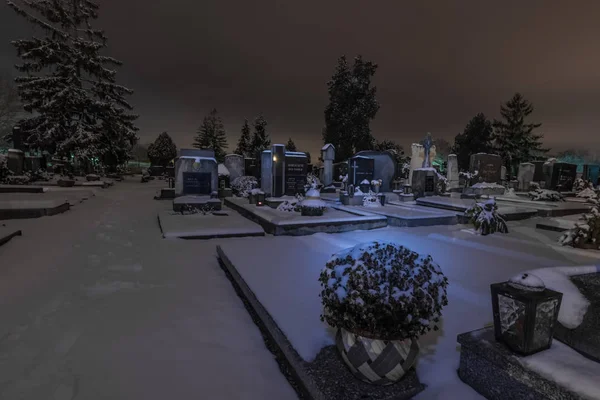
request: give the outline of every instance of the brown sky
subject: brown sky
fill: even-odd
[[[157,1],[139,0],[101,0],[100,26],[108,32],[110,54],[124,62],[119,81],[137,91],[132,99],[137,111],[142,142],[153,140],[163,130],[170,132],[179,146],[189,146],[202,117],[215,106],[224,118],[232,151],[244,118],[252,119],[262,111],[269,122],[268,130],[274,142],[285,142],[290,135],[301,150],[315,152],[320,148],[323,110],[327,102],[326,84],[339,56],[360,54],[379,65],[375,79],[381,108],[371,128],[378,139],[393,139],[406,146],[429,132],[452,141],[472,116],[479,112],[497,118],[500,104],[518,90],[534,103],[533,122],[541,122],[547,145],[556,148],[574,147],[600,149],[600,1],[537,0],[496,2],[476,0],[405,1],[309,0],[300,1],[184,0]],[[26,23],[5,6],[0,7],[0,68],[7,69],[15,62],[14,49],[6,42],[27,33]]]

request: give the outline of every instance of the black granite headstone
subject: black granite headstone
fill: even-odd
[[[303,187],[306,181],[307,171],[307,157],[291,156],[285,155],[285,178],[286,180],[285,195],[293,196],[298,192],[298,188]]]
[[[531,162],[533,163],[535,167],[534,172],[533,182],[541,182],[545,180],[545,178],[543,170],[544,161],[535,161]]]
[[[183,172],[183,194],[195,194],[210,195],[211,191],[211,173],[195,172]]]
[[[363,157],[355,157],[349,160],[349,183],[358,186],[365,179],[369,181],[369,184],[373,180],[374,170],[374,159]]]
[[[502,158],[497,155],[481,153],[471,155],[470,160],[470,172],[478,171],[478,177],[480,181],[491,183],[497,183],[501,181],[501,176]]]
[[[556,190],[565,192],[569,192],[573,189],[573,185],[576,178],[577,172],[577,164],[561,163],[555,163],[552,167],[552,173],[550,181],[550,190]]]
[[[426,176],[425,179],[425,192],[434,192],[434,185],[435,185],[433,176]]]

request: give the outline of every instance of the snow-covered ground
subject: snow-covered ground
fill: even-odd
[[[418,398],[423,399],[481,399],[479,395],[459,380],[456,372],[459,360],[456,338],[458,334],[483,327],[492,322],[490,283],[503,281],[520,272],[537,268],[595,263],[595,259],[581,255],[562,252],[562,248],[551,248],[543,241],[527,235],[535,232],[527,224],[515,223],[510,226],[520,232],[514,237],[498,234],[482,237],[468,232],[464,226],[420,228],[387,228],[369,231],[356,231],[339,234],[318,234],[296,238],[278,237],[252,243],[225,243],[223,249],[257,297],[267,309],[303,359],[311,362],[322,347],[334,343],[333,331],[318,319],[322,309],[319,296],[320,288],[317,279],[322,268],[333,253],[360,243],[374,240],[394,241],[422,254],[431,254],[449,279],[449,305],[443,311],[443,325],[440,332],[432,332],[421,339],[422,350],[417,369],[420,379],[429,386]],[[268,260],[261,254],[269,252]]]
[[[202,241],[166,240],[161,238],[156,216],[159,211],[171,206],[170,202],[157,202],[151,198],[164,182],[139,183],[139,177],[132,177],[105,190],[65,214],[37,219],[3,221],[9,227],[23,230],[23,236],[15,238],[0,248],[0,399],[283,399],[297,399],[296,395],[280,371],[271,353],[266,349],[261,335],[217,263],[215,247],[219,240]]]

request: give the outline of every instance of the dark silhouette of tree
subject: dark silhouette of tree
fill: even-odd
[[[266,131],[267,122],[262,114],[255,119],[254,124],[254,131],[252,140],[252,144],[251,153],[255,159],[260,159],[261,152],[267,149],[271,146],[271,141]]]
[[[364,61],[361,56],[355,57],[353,67],[349,66],[346,57],[342,56],[338,60],[334,74],[328,83],[329,103],[325,110],[325,126],[322,133],[324,144],[331,143],[336,147],[336,161],[346,160],[359,151],[373,149],[375,142],[370,130],[370,122],[375,116],[379,109],[379,105],[376,99],[376,88],[371,86],[371,80],[377,70],[377,65],[371,62]]]
[[[494,148],[492,140],[493,134],[493,129],[492,122],[487,119],[483,113],[479,113],[470,120],[462,133],[457,135],[455,138],[454,144],[451,150],[457,157],[459,170],[466,172],[469,168],[471,154],[484,153],[494,153]]]
[[[252,157],[252,140],[250,128],[247,119],[245,119],[241,130],[241,134],[238,142],[237,147],[234,153],[246,157]]]
[[[226,154],[227,143],[226,134],[223,123],[216,109],[213,109],[208,116],[204,117],[202,125],[198,129],[193,146],[202,149],[210,149],[214,151],[216,160],[219,164],[223,162]]]
[[[166,167],[172,159],[173,160],[177,155],[177,149],[175,144],[172,139],[167,132],[162,132],[157,138],[154,143],[150,144],[148,148],[148,157],[153,165],[160,165],[158,166]]]
[[[533,133],[534,129],[539,128],[542,123],[526,123],[525,120],[533,111],[533,105],[523,97],[520,93],[516,93],[512,98],[501,106],[501,120],[495,120],[493,124],[494,130],[493,138],[496,151],[501,155],[508,170],[516,173],[519,163],[526,162],[545,154],[548,150],[543,148],[542,140],[544,136]]]
[[[295,144],[291,138],[289,138],[287,143],[285,147],[286,147],[286,150],[292,152],[296,152],[297,150],[296,146]]]

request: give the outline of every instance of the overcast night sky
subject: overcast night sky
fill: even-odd
[[[541,122],[546,145],[559,149],[571,147],[600,149],[600,1],[518,1],[484,2],[479,0],[431,1],[290,1],[102,0],[98,26],[105,30],[109,39],[109,54],[125,62],[119,73],[119,82],[136,90],[131,100],[139,117],[141,143],[151,142],[162,131],[169,131],[180,148],[189,146],[203,117],[215,106],[220,112],[228,131],[230,150],[234,149],[244,117],[251,120],[262,111],[269,122],[268,130],[274,142],[285,142],[290,135],[301,150],[315,152],[321,147],[321,130],[324,124],[323,110],[327,103],[327,83],[341,54],[353,57],[358,54],[380,65],[374,80],[381,108],[371,126],[376,139],[393,139],[406,146],[428,133],[451,140],[478,111],[490,117],[498,117],[499,105],[518,90],[536,106],[531,122]],[[9,40],[27,36],[28,23],[3,4],[0,9],[0,69],[8,71],[17,60]]]

